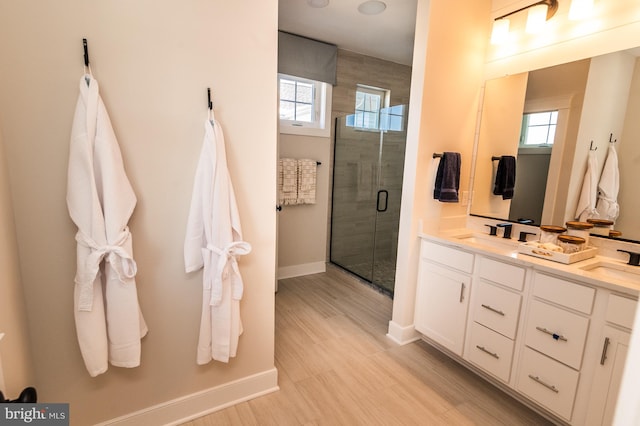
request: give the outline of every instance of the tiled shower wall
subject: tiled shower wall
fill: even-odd
[[[354,197],[357,201],[353,211],[341,210],[337,219],[341,225],[332,231],[339,235],[349,235],[349,243],[334,248],[334,255],[336,249],[344,251],[340,254],[347,255],[350,264],[356,265],[366,262],[373,236],[369,222],[362,220],[362,209],[369,209],[371,217],[375,215],[376,191],[362,186],[367,183],[369,170],[377,167],[379,133],[345,131],[338,135],[347,141],[339,155],[344,156],[335,169],[336,176],[344,176],[345,185],[335,188],[334,197]],[[390,90],[390,105],[408,105],[410,88],[411,67],[382,60],[339,49],[337,67],[337,84],[333,89],[332,114],[334,126],[332,135],[336,133],[335,118],[352,114],[354,110],[357,85],[361,84]],[[384,136],[384,158],[382,166],[382,188],[389,191],[389,210],[377,224],[383,237],[376,241],[377,249],[383,258],[395,256],[397,239],[397,228],[402,180],[405,133],[387,132]]]

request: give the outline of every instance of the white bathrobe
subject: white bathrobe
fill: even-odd
[[[252,248],[249,243],[242,241],[242,233],[236,201],[227,166],[223,132],[218,122],[212,119],[205,122],[205,136],[196,173],[187,227],[184,250],[185,268],[188,273],[203,268],[203,303],[196,363],[202,365],[214,360],[228,362],[230,357],[236,357],[239,337],[243,330],[240,315],[240,301],[243,295],[243,282],[237,265],[237,256],[248,254]]]
[[[619,215],[619,206],[617,202],[617,198],[619,190],[619,171],[617,154],[613,144],[610,145],[598,186],[598,198],[596,208],[600,218],[615,221]]]
[[[598,218],[598,213],[596,210],[596,205],[598,178],[598,164],[595,150],[590,150],[588,155],[587,168],[584,177],[582,186],[576,211],[575,218],[583,222],[590,218]]]
[[[136,367],[140,364],[141,339],[148,331],[139,307],[135,279],[137,267],[132,257],[132,243],[127,224],[136,204],[136,197],[126,176],[120,150],[105,107],[99,95],[98,83],[91,75],[84,75],[80,81],[80,93],[77,104],[72,128],[68,168],[67,203],[71,218],[77,226],[77,265],[74,294],[74,309],[77,335],[82,355],[89,374],[94,377],[107,371],[109,361],[113,366],[126,367]]]

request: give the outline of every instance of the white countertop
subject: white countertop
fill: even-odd
[[[430,233],[420,233],[418,237],[497,259],[508,260],[510,263],[532,268],[539,271],[550,273],[592,285],[632,296],[637,299],[640,294],[640,275],[637,282],[613,277],[605,277],[587,269],[599,263],[613,264],[627,269],[632,268],[638,268],[638,273],[640,274],[640,267],[630,267],[624,262],[618,259],[597,255],[595,257],[570,264],[565,264],[525,254],[518,252],[518,239],[504,239],[499,236],[491,237],[483,234],[482,238],[496,239],[500,244],[513,245],[513,250],[508,247],[502,248],[492,247],[478,243],[471,242],[459,237],[467,235],[479,235],[478,231],[464,228]]]

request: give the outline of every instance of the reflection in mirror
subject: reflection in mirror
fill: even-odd
[[[485,87],[473,184],[471,214],[503,220],[562,225],[568,220],[573,220],[591,140],[600,148],[597,152],[601,169],[606,156],[609,134],[619,135],[617,146],[620,162],[620,191],[618,200],[622,211],[615,225],[616,230],[621,230],[623,239],[640,240],[640,227],[636,219],[640,214],[640,202],[634,191],[640,168],[640,124],[632,118],[640,115],[640,72],[637,59],[633,52],[618,52],[611,54],[487,81]],[[512,155],[517,157],[516,179],[513,199],[505,199],[492,193],[498,163],[491,158]]]

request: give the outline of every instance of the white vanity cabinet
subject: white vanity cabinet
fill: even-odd
[[[477,248],[424,238],[421,243],[414,322],[415,329],[468,367],[501,387],[514,396],[527,399],[560,423],[576,425],[611,425],[624,368],[637,302],[625,288],[567,270],[566,266],[557,268],[551,263],[529,262],[527,258],[503,256]]]
[[[474,255],[468,252],[436,244],[426,241],[422,241],[421,246],[414,321],[415,329],[424,335],[461,357],[463,348],[466,326],[466,322],[471,286],[471,274],[473,267]]]
[[[525,339],[525,346],[517,375],[516,389],[569,422],[571,420],[586,341],[596,291],[594,288],[542,273],[534,272],[532,295],[529,302],[527,319],[524,325]]]
[[[631,329],[634,319],[637,304],[636,300],[610,293],[608,300],[605,322],[607,323],[602,328],[602,336],[600,342],[602,346],[599,363],[596,369],[590,397],[587,425],[612,425],[616,403],[621,382],[631,334]]]
[[[478,255],[475,280],[473,285],[474,291],[471,300],[471,322],[464,354],[464,358],[507,384],[510,378],[514,350],[519,320],[522,297],[521,292],[524,287],[525,270],[521,267],[509,264]]]

